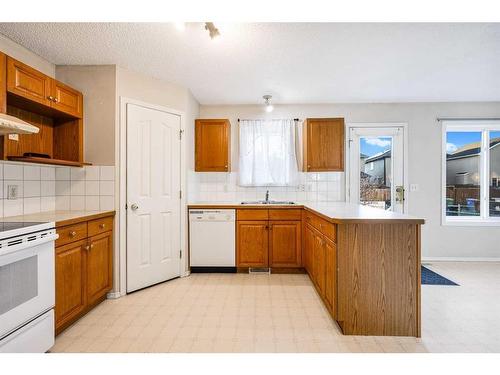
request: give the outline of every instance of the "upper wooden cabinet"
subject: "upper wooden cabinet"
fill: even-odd
[[[226,119],[197,119],[195,122],[195,171],[200,172],[228,172],[230,168],[230,122]]]
[[[0,53],[0,113],[6,113],[7,107],[7,94],[6,90],[7,84],[6,70],[7,58],[5,54],[1,52]]]
[[[35,102],[64,114],[77,118],[81,118],[83,113],[83,95],[76,90],[48,76],[25,64],[10,57],[7,57],[7,92],[28,100],[31,102]]]
[[[308,172],[344,171],[344,118],[310,118],[305,120],[303,132],[303,171]]]

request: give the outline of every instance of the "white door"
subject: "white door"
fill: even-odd
[[[127,269],[127,293],[173,278],[180,276],[180,142],[179,136],[181,116],[132,104],[127,104]]]
[[[350,202],[403,213],[405,208],[404,159],[404,127],[351,127],[349,137],[350,168],[349,185],[349,198]]]

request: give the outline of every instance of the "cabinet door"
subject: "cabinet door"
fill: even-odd
[[[51,102],[49,98],[51,90],[51,78],[36,70],[12,58],[7,57],[7,91],[14,94],[45,105],[50,106]]]
[[[301,221],[269,221],[270,235],[269,247],[270,265],[272,267],[297,268],[302,266],[301,257]]]
[[[319,293],[322,297],[324,296],[325,286],[325,275],[326,267],[325,260],[325,242],[322,235],[315,233],[314,234],[313,259],[313,272],[315,283]]]
[[[109,292],[112,287],[112,264],[113,260],[112,241],[112,232],[107,232],[89,238],[89,248],[87,254],[87,288],[88,304],[91,305]]]
[[[314,279],[313,274],[312,260],[313,260],[314,237],[313,230],[310,225],[306,224],[304,234],[305,237],[304,242],[304,249],[303,253],[304,257],[303,262],[304,262],[304,266],[306,270],[312,279]]]
[[[7,109],[7,99],[6,95],[7,85],[6,78],[7,80],[7,75],[6,71],[7,67],[7,59],[6,55],[1,52],[0,53],[0,113],[6,113]]]
[[[269,229],[267,221],[237,221],[237,253],[236,255],[238,267],[269,267],[268,256],[268,249]]]
[[[229,121],[225,119],[215,120],[212,119],[208,120],[197,119],[195,123],[195,170],[201,172],[226,172],[230,170],[230,125]]]
[[[86,249],[87,241],[83,240],[55,248],[55,266],[56,282],[55,291],[56,301],[55,310],[56,330],[66,323],[70,321],[80,313],[86,306]]]
[[[336,286],[337,274],[337,261],[336,263],[337,253],[336,244],[329,239],[325,238],[325,260],[326,264],[325,269],[325,300],[330,311],[334,319],[336,315],[335,312]]]
[[[344,120],[341,118],[334,119],[307,119],[305,124],[306,128],[306,140],[304,143],[304,171],[312,172],[317,171],[344,171]]]
[[[83,113],[83,95],[79,92],[68,86],[56,80],[52,80],[51,96],[54,98],[51,104],[53,108],[65,113],[81,118]]]

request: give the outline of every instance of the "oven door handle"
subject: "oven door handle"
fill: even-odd
[[[30,248],[49,242],[54,241],[60,237],[57,233],[52,233],[41,238],[30,241],[24,241],[19,244],[10,246],[4,248],[0,248],[0,263],[2,263],[2,256],[8,255]]]

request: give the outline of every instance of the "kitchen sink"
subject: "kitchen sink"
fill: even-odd
[[[259,201],[245,201],[240,203],[243,205],[261,204],[276,205],[294,205],[295,203],[296,202],[288,201],[281,201],[267,200],[263,200]]]

